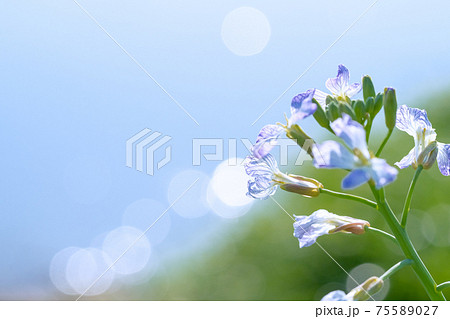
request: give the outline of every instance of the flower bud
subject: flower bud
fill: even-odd
[[[415,169],[418,165],[422,165],[424,169],[428,169],[433,165],[436,160],[438,152],[437,148],[437,144],[436,142],[432,142],[420,153],[415,164]]]
[[[320,195],[320,190],[323,186],[320,182],[314,179],[296,175],[289,174],[287,175],[294,180],[290,182],[285,180],[283,183],[280,183],[280,188],[286,191],[296,193],[308,197],[316,197]]]
[[[364,118],[365,108],[364,102],[360,100],[357,100],[354,104],[354,111],[357,119],[360,123],[362,122]]]
[[[383,280],[377,277],[372,277],[368,279],[364,282],[364,283],[353,289],[348,295],[352,296],[354,301],[364,301],[369,299],[373,295],[380,291],[383,287],[384,282],[383,281]]]
[[[344,113],[350,115],[353,120],[356,120],[356,115],[354,111],[350,106],[349,104],[345,103],[339,102],[339,110],[341,114]]]
[[[384,93],[384,100],[385,120],[386,126],[389,130],[393,130],[395,126],[396,122],[397,106],[397,101],[396,96],[395,89],[391,88],[385,88]]]
[[[332,101],[331,103],[327,105],[327,115],[328,119],[332,122],[339,118],[340,116],[338,105],[336,102]]]
[[[330,232],[330,233],[339,232],[345,232],[352,233],[358,235],[364,234],[365,232],[366,227],[370,227],[370,223],[366,221],[362,220],[361,221],[353,223],[346,224],[339,227],[331,231]]]
[[[373,97],[369,97],[369,99],[368,97],[365,103],[365,109],[366,113],[368,113],[372,115],[374,112],[374,99]]]
[[[370,97],[375,98],[375,94],[376,95],[374,86],[370,76],[367,75],[362,78],[363,93],[364,101],[365,101]]]
[[[326,98],[325,103],[326,101],[326,105],[330,104],[332,102],[337,100],[335,99],[330,95],[329,94]]]
[[[380,93],[375,97],[374,104],[374,108],[372,114],[373,119],[379,112],[381,109],[383,105],[383,98],[384,98],[382,93]]]
[[[319,125],[325,128],[330,128],[329,124],[330,122],[326,115],[326,114],[323,107],[319,105],[315,99],[313,99],[313,103],[317,104],[317,108],[313,115]]]

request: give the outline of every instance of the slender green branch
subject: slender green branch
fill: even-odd
[[[368,199],[358,196],[350,194],[333,191],[324,188],[319,190],[321,191],[319,192],[327,194],[340,198],[356,201],[367,205],[371,207],[376,209],[378,204]]]
[[[365,128],[366,134],[366,140],[367,144],[369,142],[369,138],[372,126],[373,120],[370,116],[370,114]]]
[[[419,165],[416,170],[413,178],[410,185],[405,202],[402,214],[401,224],[402,228],[406,226],[408,214],[410,210],[411,200],[412,200],[412,196],[415,186],[416,183],[422,170],[423,170],[423,166]]]
[[[409,266],[413,264],[413,261],[410,259],[406,259],[396,264],[386,271],[380,278],[380,279],[385,280],[389,278],[393,275],[398,271],[403,268],[407,266]]]
[[[389,239],[394,241],[397,245],[397,239],[392,235],[382,230],[372,227],[366,227],[365,229],[372,232],[380,234]]]
[[[450,288],[450,281],[448,281],[443,283],[442,283],[437,286],[436,289],[438,291],[442,291],[447,288]]]
[[[374,183],[370,183],[371,188],[378,204],[378,209],[385,219],[397,240],[399,245],[403,252],[406,258],[411,259],[413,262],[412,267],[431,300],[436,301],[445,301],[444,295],[436,290],[436,284],[432,276],[424,264],[414,247],[405,229],[401,226],[392,210],[386,200],[383,189],[379,190],[376,189]]]
[[[393,130],[391,130],[393,129],[389,130],[387,134],[375,155],[377,157],[379,157],[383,149],[387,143],[392,134]]]

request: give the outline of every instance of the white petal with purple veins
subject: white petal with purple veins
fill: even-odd
[[[313,97],[320,105],[323,108],[325,108],[326,104],[326,99],[329,94],[326,93],[322,91],[316,89]]]
[[[450,174],[450,144],[437,143],[438,147],[438,151],[437,160],[439,169],[441,173],[445,176],[449,176]]]
[[[336,95],[341,95],[347,89],[349,81],[349,73],[348,69],[344,66],[339,64],[338,69],[338,73],[336,78],[329,78],[326,82],[325,84],[329,91]]]
[[[262,158],[266,156],[273,148],[276,144],[278,139],[282,133],[284,129],[278,125],[274,125],[270,124],[263,127],[259,133],[255,144],[252,148],[252,152],[254,156],[258,158]]]
[[[403,169],[409,166],[413,163],[415,156],[415,148],[413,148],[409,153],[398,162],[397,161],[394,165],[398,166],[401,169]]]
[[[427,116],[427,111],[416,108],[411,108],[405,105],[399,106],[397,111],[396,126],[398,129],[403,131],[414,137],[415,137],[418,131],[428,130],[432,130],[432,126]]]
[[[311,89],[303,93],[299,94],[292,99],[291,106],[291,117],[289,120],[289,126],[294,124],[299,121],[311,115],[315,112],[317,108],[317,104],[313,103],[312,100],[316,89]]]

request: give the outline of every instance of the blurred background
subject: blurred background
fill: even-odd
[[[450,36],[449,3],[444,1],[419,2],[357,1],[192,1],[44,0],[37,2],[18,0],[0,4],[0,142],[2,147],[0,193],[0,298],[4,300],[74,300],[87,290],[82,299],[128,300],[317,300],[333,289],[351,290],[355,283],[316,245],[300,250],[293,235],[292,221],[272,200],[254,201],[245,196],[247,178],[238,163],[249,153],[241,139],[253,141],[263,125],[283,121],[293,96],[314,86],[325,91],[324,80],[335,76],[338,63],[350,68],[352,83],[369,73],[378,91],[393,85],[400,103],[427,109],[440,142],[449,143],[450,88]],[[408,227],[415,246],[438,282],[450,280],[450,205],[447,186],[449,181],[434,167],[421,176],[416,189]],[[321,245],[358,281],[380,274],[403,257],[392,243],[373,234],[358,236],[340,234],[319,238]],[[126,141],[146,128],[170,137],[171,161],[150,175],[126,165]],[[322,195],[316,200],[279,192],[274,196],[290,214],[309,214],[320,208],[370,221],[373,226],[387,229],[377,212],[358,205]],[[427,298],[411,270],[407,269],[392,278],[375,298],[389,300],[418,300]],[[299,150],[292,149],[289,165],[281,170],[317,178],[330,189],[339,190],[343,171],[316,171],[308,160],[300,167],[292,167]],[[193,165],[192,139],[222,139],[224,153],[213,161],[201,157],[201,165]],[[410,151],[414,141],[404,133],[396,132],[383,153],[391,165]],[[393,208],[400,211],[413,169],[401,170],[397,182],[386,189]],[[328,137],[310,118],[301,125],[317,141]],[[380,115],[370,145],[377,148],[385,133]],[[325,51],[324,55],[291,87],[292,83]],[[154,155],[158,160],[165,157],[165,148],[158,148]],[[331,48],[327,49],[353,22],[358,21]],[[355,193],[371,197],[366,187],[361,187]],[[202,153],[214,153],[214,147],[202,147]],[[132,249],[123,252],[140,237]]]

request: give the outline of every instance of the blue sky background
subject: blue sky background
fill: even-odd
[[[19,296],[30,287],[52,287],[48,275],[50,262],[55,253],[69,246],[88,247],[97,236],[121,225],[123,212],[130,204],[142,198],[156,199],[168,207],[167,191],[171,179],[184,170],[192,168],[192,138],[254,138],[263,125],[283,120],[283,113],[288,112],[291,97],[311,87],[324,88],[324,80],[335,75],[338,63],[346,64],[355,82],[364,74],[371,74],[377,88],[388,85],[397,88],[399,102],[414,105],[415,97],[423,98],[448,86],[450,37],[449,3],[445,1],[380,1],[332,48],[252,127],[251,123],[374,1],[153,1],[79,0],[80,4],[182,105],[198,120],[199,127],[71,0],[16,1],[0,3],[0,139],[2,148],[0,194],[1,211],[0,236],[0,297]],[[221,24],[228,12],[243,6],[253,7],[264,13],[271,27],[270,40],[262,52],[252,56],[238,56],[229,51],[221,39]],[[145,127],[172,136],[172,161],[152,177],[125,166],[125,141]],[[211,213],[196,219],[183,219],[170,210],[171,229],[164,242],[155,247],[155,254],[160,258],[186,253],[226,223],[235,222],[221,218]],[[219,162],[205,162],[196,169],[210,175]],[[244,157],[247,150],[240,144],[237,156]],[[313,132],[311,121],[306,121],[306,130]]]

